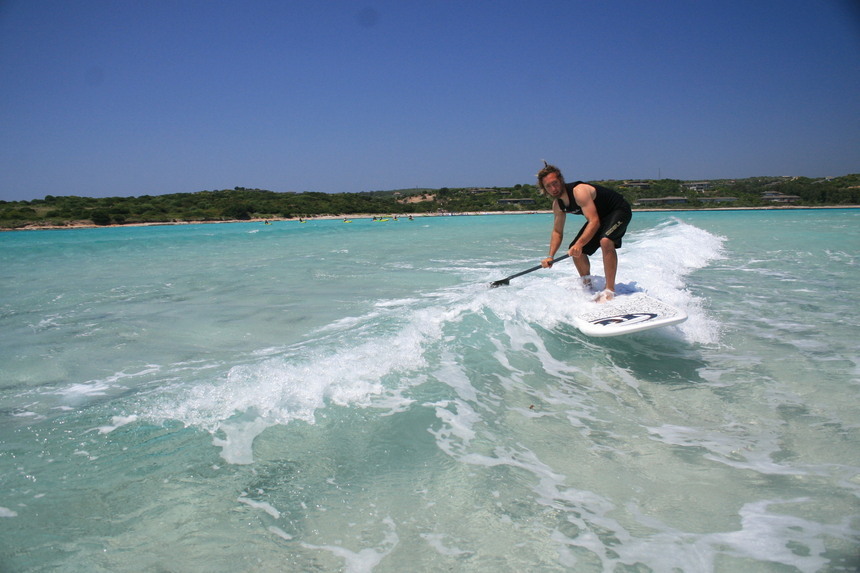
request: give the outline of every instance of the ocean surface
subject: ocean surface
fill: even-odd
[[[433,571],[718,572],[855,572],[860,566],[860,209],[699,212],[636,212],[619,255],[619,291],[642,290],[688,312],[684,324],[617,338],[589,339],[572,326],[573,317],[593,303],[567,260],[491,289],[489,283],[533,266],[546,254],[552,216],[543,214],[434,217],[372,223],[369,219],[216,224],[1,233],[0,250],[0,571],[127,572]],[[600,255],[592,258],[592,273],[602,275]],[[568,240],[581,222],[568,220]]]

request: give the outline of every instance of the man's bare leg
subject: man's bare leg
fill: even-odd
[[[614,298],[615,294],[615,282],[617,271],[617,253],[614,243],[611,239],[604,237],[600,242],[603,258],[605,277],[606,280],[605,289],[598,297],[598,302],[605,302]]]
[[[573,257],[573,260],[575,267],[582,278],[583,283],[587,288],[591,288],[592,284],[590,274],[590,262],[587,255],[582,254],[580,257]]]
[[[613,240],[604,237],[601,241],[601,247],[603,256],[603,260],[606,279],[606,289],[615,292],[615,282],[618,262],[616,249]]]

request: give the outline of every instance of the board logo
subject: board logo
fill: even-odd
[[[608,317],[603,317],[589,322],[596,325],[607,326],[617,324],[634,324],[646,322],[655,318],[659,315],[655,313],[642,312],[640,313],[629,313]]]

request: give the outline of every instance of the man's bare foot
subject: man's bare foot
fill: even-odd
[[[604,303],[613,300],[615,296],[615,294],[612,290],[606,289],[599,293],[594,297],[594,301],[600,303]]]
[[[592,287],[592,277],[589,275],[587,275],[582,277],[581,276],[584,287],[590,290]]]

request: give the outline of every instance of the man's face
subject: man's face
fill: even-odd
[[[544,177],[543,182],[544,189],[551,197],[556,198],[560,196],[563,190],[563,183],[558,173],[549,173]]]

